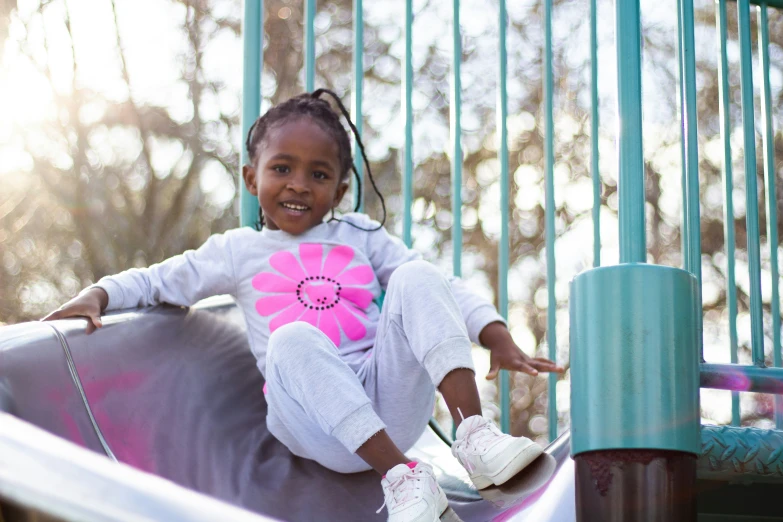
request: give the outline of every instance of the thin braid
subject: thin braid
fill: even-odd
[[[373,189],[378,196],[381,202],[383,217],[378,227],[366,231],[373,231],[378,230],[384,226],[387,216],[387,212],[383,196],[378,188],[372,175],[371,168],[366,155],[365,149],[360,137],[358,130],[350,119],[350,114],[338,96],[332,90],[320,88],[312,93],[312,97],[320,99],[321,94],[328,94],[334,99],[340,109],[355,137],[358,146]],[[353,167],[357,180],[359,179],[358,171]],[[362,230],[367,230],[349,223],[347,223]],[[359,192],[359,201],[361,201],[361,192]]]

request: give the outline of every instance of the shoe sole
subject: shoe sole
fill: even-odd
[[[483,475],[478,475],[470,477],[476,488],[480,490],[487,488],[493,485],[498,486],[503,484],[508,481],[516,475],[543,453],[543,449],[539,445],[534,443],[526,447],[522,450],[502,469],[496,474],[491,476]]]
[[[441,515],[439,519],[442,522],[463,522],[461,518],[452,510],[449,506]]]

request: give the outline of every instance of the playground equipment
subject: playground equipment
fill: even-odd
[[[758,190],[755,175],[746,176],[746,208],[753,366],[737,365],[736,308],[726,25],[727,1],[716,2],[720,82],[721,132],[724,143],[725,225],[732,364],[710,364],[702,358],[701,267],[693,0],[678,0],[680,85],[683,138],[683,268],[646,265],[641,99],[641,38],[638,0],[615,1],[618,62],[620,266],[600,266],[597,78],[595,0],[591,0],[594,236],[594,268],[574,279],[570,298],[572,365],[572,431],[557,436],[555,376],[549,378],[550,445],[545,456],[508,488],[478,494],[449,463],[448,438],[434,426],[425,433],[413,451],[434,464],[456,512],[466,520],[696,520],[783,520],[783,509],[775,494],[783,479],[783,381],[778,285],[776,197],[766,197],[767,235],[771,247],[773,368],[765,367],[762,320]],[[68,520],[129,520],[140,514],[163,520],[265,520],[97,457],[43,433],[42,429],[142,470],[257,513],[289,520],[369,520],[381,500],[376,477],[369,474],[338,475],[291,455],[265,431],[261,379],[246,348],[242,324],[230,302],[216,300],[188,312],[164,307],[112,315],[101,331],[87,338],[79,321],[18,325],[0,329],[0,504],[7,518],[37,511]],[[783,7],[783,1],[738,1],[745,173],[756,173],[750,13],[752,2],[758,11],[765,193],[776,194],[769,67],[767,9]],[[554,133],[552,103],[552,1],[545,0],[545,151],[549,357],[555,357],[554,234]],[[501,184],[499,309],[508,314],[508,193],[505,1],[499,0],[498,154]],[[243,128],[244,133],[260,111],[262,0],[245,0]],[[455,275],[461,273],[460,51],[459,0],[454,0],[454,67],[451,111]],[[411,245],[412,156],[412,0],[405,0],[405,48],[402,103],[405,117],[403,171],[403,239]],[[774,393],[776,431],[739,427],[739,391]],[[731,427],[699,426],[699,387],[734,391]],[[353,112],[362,114],[362,0],[354,0],[355,38]],[[314,88],[314,0],[305,0],[305,88]],[[508,375],[500,377],[502,429],[509,430]],[[241,196],[243,226],[256,221],[257,204],[244,190]],[[307,498],[287,498],[279,488],[294,484],[309,492]],[[357,510],[347,513],[341,496],[362,500]]]

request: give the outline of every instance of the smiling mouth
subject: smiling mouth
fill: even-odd
[[[300,204],[294,203],[284,202],[280,204],[283,208],[297,212],[304,212],[311,209],[308,206]]]

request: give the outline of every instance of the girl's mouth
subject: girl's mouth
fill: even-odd
[[[309,207],[303,204],[288,202],[283,202],[279,204],[285,209],[292,212],[297,213],[303,213],[311,209]]]

